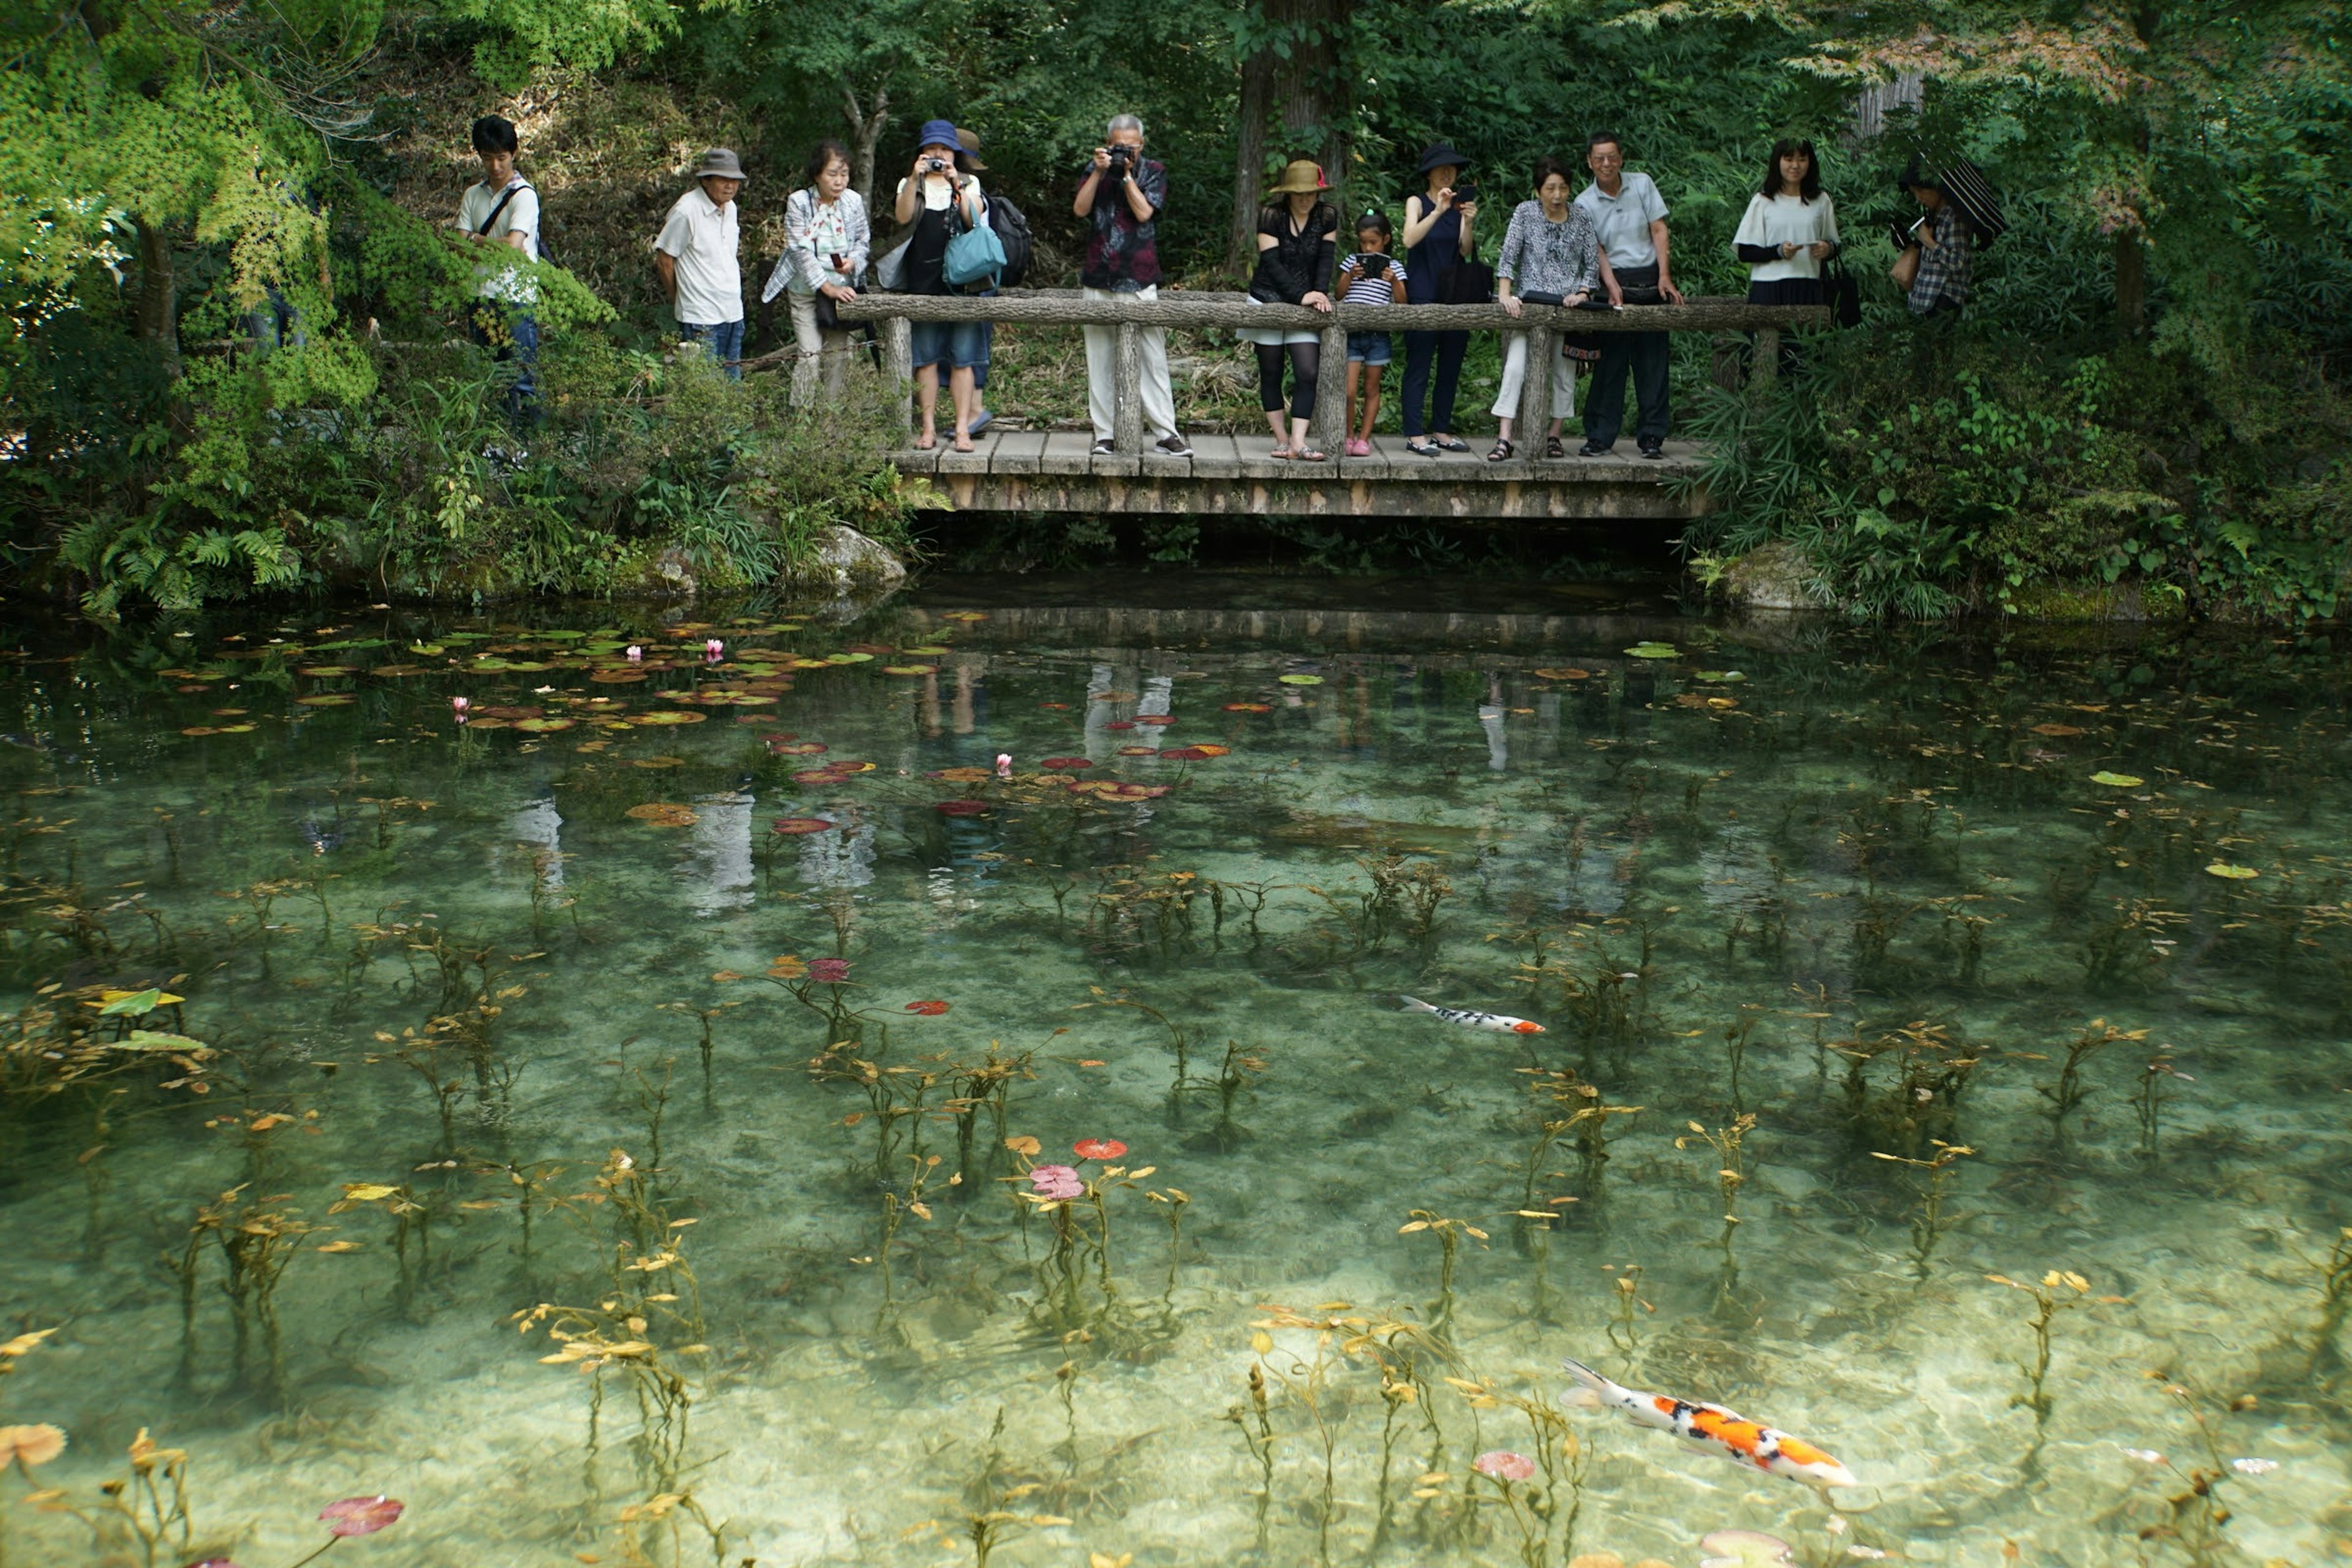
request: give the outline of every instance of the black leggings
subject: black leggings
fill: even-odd
[[[1303,421],[1311,418],[1314,411],[1321,347],[1318,340],[1277,345],[1255,344],[1259,373],[1262,409],[1271,415],[1283,407],[1282,387],[1283,362],[1286,348],[1294,374],[1294,391],[1290,405],[1291,416]]]

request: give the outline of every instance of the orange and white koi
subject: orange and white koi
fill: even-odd
[[[1717,1405],[1688,1401],[1627,1389],[1572,1359],[1562,1363],[1580,1385],[1559,1395],[1563,1407],[1615,1408],[1639,1426],[1668,1432],[1738,1463],[1819,1488],[1851,1487],[1860,1484],[1844,1465],[1817,1447]]]
[[[1431,1014],[1442,1020],[1467,1026],[1527,1035],[1546,1032],[1543,1026],[1531,1021],[1513,1016],[1472,1010],[1440,1007],[1410,996],[1402,996],[1402,1000],[1412,1010]]]

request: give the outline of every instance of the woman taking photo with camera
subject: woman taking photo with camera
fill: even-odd
[[[944,296],[958,292],[946,281],[945,262],[950,240],[961,229],[978,227],[985,222],[985,208],[979,180],[956,174],[955,156],[961,148],[954,125],[944,119],[926,122],[919,132],[920,146],[908,175],[898,184],[894,210],[898,224],[914,226],[904,261],[904,292]],[[921,428],[914,443],[919,449],[936,447],[936,411],[942,363],[948,366],[955,451],[974,451],[969,427],[978,405],[973,369],[980,363],[985,339],[984,322],[915,321],[911,332]]]
[[[1402,243],[1405,255],[1407,304],[1447,304],[1453,275],[1459,264],[1475,256],[1476,188],[1461,180],[1469,162],[1443,140],[1426,149],[1418,168],[1427,183],[1425,192],[1406,197]],[[1451,432],[1455,395],[1469,333],[1461,331],[1406,331],[1406,362],[1402,392],[1402,425],[1410,451],[1430,457],[1469,449]],[[1423,418],[1433,359],[1435,363],[1436,379],[1429,425]]]

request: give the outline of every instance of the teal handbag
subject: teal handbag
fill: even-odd
[[[1007,256],[994,228],[985,222],[961,227],[950,237],[943,260],[943,279],[951,287],[962,289],[980,282],[992,288],[1007,265]],[[960,197],[950,210],[950,222],[961,226],[962,208]]]

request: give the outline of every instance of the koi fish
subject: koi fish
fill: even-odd
[[[1545,1032],[1543,1026],[1531,1021],[1513,1016],[1472,1010],[1439,1007],[1410,996],[1402,996],[1410,1009],[1433,1015],[1441,1020],[1467,1026],[1527,1035]]]
[[[1668,1432],[1738,1463],[1819,1488],[1857,1486],[1859,1482],[1846,1467],[1819,1447],[1716,1405],[1688,1401],[1630,1390],[1571,1359],[1562,1363],[1580,1385],[1559,1395],[1563,1407],[1615,1408],[1639,1426]]]

